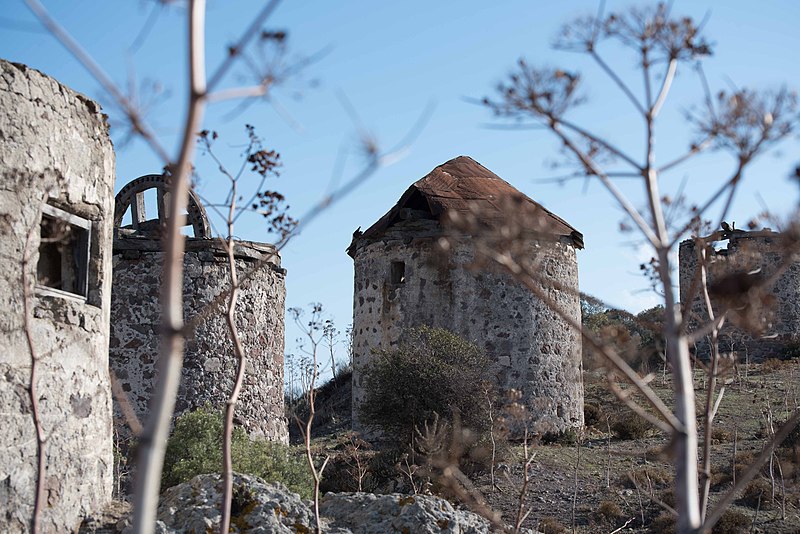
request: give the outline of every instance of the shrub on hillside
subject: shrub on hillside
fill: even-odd
[[[646,420],[634,413],[626,413],[615,420],[611,425],[612,432],[621,440],[634,440],[641,439],[647,436],[653,428],[651,424]]]
[[[725,511],[717,523],[712,530],[712,534],[736,534],[748,532],[751,525],[751,519],[741,511],[729,509]]]
[[[220,472],[222,465],[222,444],[223,422],[222,414],[213,410],[209,405],[195,411],[184,414],[177,419],[173,432],[167,443],[162,480],[162,488],[167,488],[189,480],[199,474]],[[281,482],[304,498],[310,498],[313,484],[305,460],[293,452],[290,447],[261,439],[250,439],[242,428],[236,427],[233,432],[232,441],[232,455],[234,471],[259,477],[267,481]]]
[[[584,405],[584,423],[586,427],[596,427],[601,428],[605,422],[605,417],[601,408],[596,404],[585,402]]]
[[[360,418],[363,423],[381,430],[385,437],[403,445],[411,443],[415,427],[420,428],[437,414],[446,421],[452,422],[454,413],[458,410],[462,426],[481,434],[488,430],[490,422],[486,391],[494,400],[494,390],[485,380],[491,362],[478,347],[446,329],[422,327],[409,331],[405,340],[395,349],[379,351],[364,368],[365,399],[360,408]]]

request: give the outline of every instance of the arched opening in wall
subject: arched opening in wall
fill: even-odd
[[[401,261],[392,261],[390,269],[390,283],[394,285],[399,285],[405,283],[405,263]]]
[[[91,221],[85,219],[50,205],[45,205],[42,209],[42,217],[40,229],[39,259],[37,265],[37,293],[59,296],[79,297],[85,300],[88,294],[89,261],[91,242]]]

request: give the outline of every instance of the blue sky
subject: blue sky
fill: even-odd
[[[467,100],[487,95],[521,55],[531,63],[581,70],[588,103],[576,112],[574,119],[640,154],[642,127],[605,78],[581,56],[552,50],[549,45],[560,26],[576,16],[596,11],[596,1],[409,1],[397,2],[285,0],[266,26],[289,31],[291,53],[298,58],[325,51],[299,78],[273,92],[274,106],[259,100],[231,119],[236,104],[222,103],[210,108],[205,127],[220,131],[219,154],[235,168],[245,135],[243,124],[253,124],[269,146],[281,152],[284,166],[275,187],[286,195],[295,215],[302,214],[327,191],[343,154],[348,155],[343,177],[353,175],[359,168],[357,125],[342,103],[342,94],[354,106],[362,124],[386,150],[400,141],[430,105],[436,106],[403,159],[373,175],[369,181],[322,215],[283,251],[283,264],[288,269],[287,306],[303,306],[319,300],[342,330],[352,317],[352,261],[344,252],[356,227],[366,228],[389,209],[409,185],[455,155],[469,155],[572,224],[585,234],[586,249],[579,253],[581,290],[635,312],[658,303],[637,266],[649,257],[634,235],[618,233],[622,215],[598,183],[571,182],[559,185],[539,181],[559,173],[548,166],[558,155],[558,144],[546,132],[497,130],[485,127],[494,122],[487,110]],[[134,52],[129,48],[151,15],[153,1],[104,2],[77,0],[44,3],[120,86],[157,84],[163,95],[148,116],[165,146],[174,153],[185,105],[184,14],[181,4],[161,9],[144,43]],[[711,88],[800,86],[797,58],[800,2],[773,0],[675,0],[673,11],[706,20],[705,33],[716,46],[705,66]],[[0,57],[29,65],[102,102],[107,101],[98,86],[55,40],[41,30],[22,2],[4,0],[0,21]],[[742,225],[766,205],[784,218],[797,207],[798,189],[786,177],[800,160],[796,136],[752,165],[729,218]],[[667,161],[687,147],[691,137],[682,113],[700,100],[699,83],[690,70],[682,70],[662,115],[657,139],[660,161]],[[209,1],[207,66],[212,71],[261,2]],[[688,197],[697,203],[732,170],[732,160],[709,154],[663,177],[664,193],[674,192],[685,178]],[[164,164],[139,140],[121,147],[121,130],[111,128],[117,147],[117,189],[139,175],[160,171]],[[203,196],[218,199],[223,192],[211,165],[199,158]],[[241,221],[235,232],[242,239],[270,241],[258,218]],[[610,47],[603,53],[629,77],[633,58]],[[642,205],[640,185],[621,183],[636,205]],[[287,324],[287,352],[293,351],[298,331]],[[239,85],[247,70],[236,68],[225,85]],[[607,10],[624,8],[631,3],[607,0]]]

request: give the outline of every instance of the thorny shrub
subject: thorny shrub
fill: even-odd
[[[664,511],[652,521],[648,527],[648,532],[655,534],[674,534],[676,531],[675,525],[676,521],[676,517],[669,512]]]
[[[772,495],[772,487],[769,482],[760,478],[753,480],[746,486],[737,502],[739,504],[754,509],[758,508],[762,510],[766,510],[774,508],[776,500],[780,499],[779,492],[776,490],[774,499]]]
[[[586,427],[592,427],[603,428],[605,421],[605,419],[602,408],[596,404],[585,402],[584,405],[584,423]]]
[[[647,436],[653,428],[651,424],[636,414],[632,413],[626,413],[612,422],[611,429],[615,436],[622,440],[632,440],[641,439]]]
[[[665,488],[671,485],[673,480],[673,474],[669,469],[656,465],[648,465],[627,472],[620,475],[618,482],[623,488],[635,488],[637,484],[641,487],[648,487]]]
[[[739,534],[748,532],[751,525],[751,520],[747,515],[739,511],[728,509],[722,516],[712,530],[712,534]]]
[[[539,521],[538,530],[545,534],[566,534],[568,530],[559,520],[553,517],[545,517]]]
[[[615,525],[620,519],[624,517],[624,513],[618,504],[612,501],[605,500],[601,501],[596,511],[596,514],[600,520],[611,525]]]
[[[176,421],[173,432],[167,443],[162,480],[162,488],[167,488],[189,480],[199,474],[218,472],[222,464],[222,443],[223,421],[222,414],[207,406],[180,416]],[[236,427],[233,432],[232,453],[234,471],[257,476],[267,481],[277,481],[283,483],[291,490],[306,498],[310,498],[312,483],[306,465],[300,455],[296,454],[287,446],[262,439],[250,439],[242,428]]]

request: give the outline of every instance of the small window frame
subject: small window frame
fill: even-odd
[[[404,284],[406,280],[406,276],[405,261],[391,261],[390,265],[389,280],[390,284],[394,286],[399,286]]]
[[[85,303],[88,298],[91,248],[92,244],[92,221],[46,203],[42,208],[42,221],[46,218],[55,219],[80,230],[76,233],[74,246],[72,253],[75,264],[75,291],[61,289],[40,283],[37,262],[37,282],[35,287],[37,295],[74,299]]]

